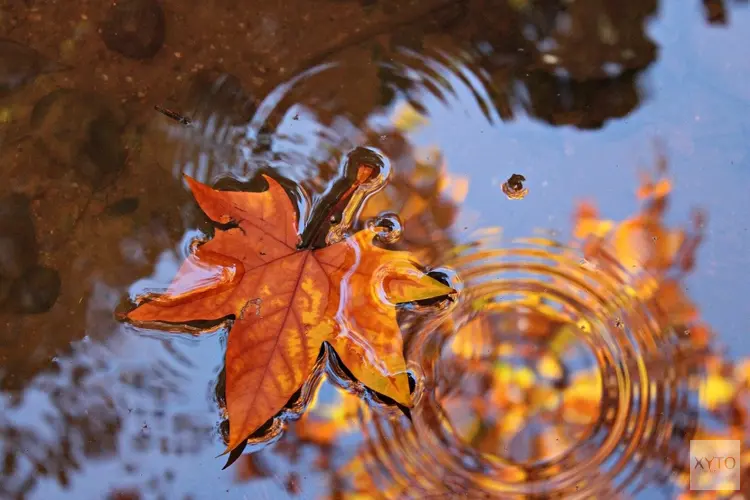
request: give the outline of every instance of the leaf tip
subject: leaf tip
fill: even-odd
[[[267,182],[269,191],[273,189],[280,188],[281,184],[276,180],[274,178],[267,174],[261,174],[262,178]]]
[[[139,310],[141,304],[135,302],[128,298],[123,300],[113,309],[113,315],[116,320],[120,322],[130,322],[135,321],[132,314]]]
[[[225,470],[235,462],[241,457],[247,445],[247,441],[246,439],[237,444],[233,448],[231,442],[224,451],[224,452],[217,456],[216,458],[229,454],[227,461],[221,470]]]
[[[408,375],[405,373],[399,373],[395,378],[394,390],[391,394],[387,395],[392,398],[396,403],[405,407],[412,407],[413,405],[411,394],[409,387]]]
[[[116,316],[122,321],[136,322],[144,320],[143,314],[142,307],[145,303],[139,303],[128,309],[124,309],[116,312]]]
[[[123,322],[130,321],[130,312],[118,311],[114,311],[114,316],[117,321]]]
[[[194,192],[196,187],[200,187],[204,185],[203,184],[187,174],[183,173],[182,175],[190,190]]]
[[[225,450],[214,458],[218,458],[228,455],[226,454],[231,454],[233,450],[237,447],[233,448],[229,445],[224,449]],[[229,461],[223,468],[222,470],[229,466],[230,465]]]

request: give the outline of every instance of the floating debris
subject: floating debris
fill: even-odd
[[[191,119],[179,113],[162,107],[155,104],[154,109],[164,115],[184,125],[189,126],[191,125],[192,121]]]
[[[526,179],[522,174],[513,174],[502,186],[502,190],[508,199],[515,200],[523,199],[528,193],[528,188],[524,188],[523,183]]]
[[[16,281],[11,288],[9,300],[11,310],[20,314],[40,314],[48,311],[57,301],[61,288],[61,279],[58,270],[43,266],[38,266],[33,268]]]

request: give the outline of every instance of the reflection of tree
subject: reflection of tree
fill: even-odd
[[[212,422],[193,412],[176,408],[187,393],[185,389],[191,378],[186,371],[186,359],[165,343],[163,354],[145,365],[141,359],[135,364],[113,363],[108,347],[91,343],[83,343],[70,355],[60,356],[57,373],[37,376],[23,395],[7,396],[0,403],[0,458],[3,468],[0,477],[0,494],[7,499],[25,498],[46,482],[57,482],[62,489],[70,487],[75,475],[82,472],[89,463],[116,460],[118,476],[107,477],[101,486],[138,485],[137,490],[156,492],[169,490],[178,466],[169,462],[171,458],[201,452],[212,443]],[[140,339],[140,348],[157,341],[153,339]],[[160,455],[159,463],[145,464],[156,454]],[[152,353],[160,351],[151,344]]]
[[[656,47],[645,32],[646,23],[656,12],[657,0],[639,0],[624,3],[616,0],[563,2],[554,0],[517,2],[494,0],[487,2],[453,2],[384,32],[376,30],[371,37],[343,47],[326,59],[339,62],[338,67],[311,79],[310,84],[316,88],[315,96],[295,95],[292,102],[304,102],[309,96],[311,109],[320,109],[324,117],[333,109],[335,116],[346,115],[355,125],[375,110],[389,106],[398,98],[404,98],[415,108],[426,113],[424,97],[430,95],[446,103],[456,95],[456,84],[465,86],[489,120],[495,114],[504,119],[512,119],[518,108],[552,125],[573,125],[584,128],[600,128],[607,120],[625,116],[638,106],[641,96],[636,76],[656,59]],[[347,85],[335,94],[326,89],[351,79],[353,74],[360,75],[350,90]]]
[[[40,248],[40,261],[59,270],[62,283],[59,299],[49,311],[32,315],[0,311],[0,396],[0,498],[25,498],[37,487],[56,482],[63,488],[71,484],[75,476],[84,472],[89,464],[121,460],[123,482],[139,482],[139,458],[150,453],[193,453],[211,443],[211,428],[189,411],[171,410],[168,405],[181,395],[186,373],[169,365],[180,356],[150,364],[144,361],[134,366],[122,366],[117,360],[128,353],[111,310],[136,277],[154,272],[165,248],[175,249],[186,227],[197,225],[200,220],[189,196],[157,168],[141,172],[130,172],[121,178],[121,183],[96,192],[83,186],[26,172],[17,184],[12,174],[10,183],[33,199],[34,225]],[[136,195],[135,209],[119,214],[108,207]],[[179,208],[182,203],[191,208],[181,214]],[[158,474],[174,475],[174,471],[159,470]],[[154,339],[144,339],[141,349]],[[136,340],[137,335],[129,331],[126,335]]]
[[[704,14],[707,21],[712,24],[726,25],[729,21],[729,15],[727,11],[727,0],[702,0],[704,10]],[[747,0],[732,0],[730,4],[747,6],[748,2]]]
[[[430,96],[449,106],[469,95],[488,120],[512,120],[520,109],[545,123],[599,129],[606,121],[626,116],[640,105],[639,74],[655,60],[658,50],[645,31],[646,22],[656,13],[657,0],[636,0],[624,3],[617,0],[539,1],[473,0],[465,2],[448,1],[401,9],[385,22],[371,26],[303,62],[295,70],[294,77],[325,63],[333,66],[307,75],[287,89],[277,81],[268,81],[265,91],[274,91],[270,110],[261,107],[255,117],[256,102],[245,94],[236,76],[224,75],[213,80],[202,72],[178,107],[197,119],[189,129],[173,124],[166,132],[172,144],[155,146],[164,164],[172,164],[205,180],[229,169],[236,175],[252,175],[253,164],[296,168],[288,175],[298,181],[317,176],[315,159],[328,159],[327,145],[336,146],[342,135],[349,140],[365,129],[367,120],[403,99],[425,116]],[[311,121],[312,130],[305,128],[305,133],[290,133],[295,120]],[[303,147],[317,141],[313,154]]]
[[[473,92],[484,112],[490,117],[491,107],[503,119],[513,118],[514,109],[521,108],[531,115],[553,125],[573,125],[585,128],[599,128],[606,120],[625,116],[639,105],[640,97],[636,75],[652,63],[656,56],[655,46],[645,33],[645,22],[656,12],[656,0],[630,2],[561,1],[493,2],[480,6],[478,2],[468,2],[459,21],[452,24],[425,22],[426,27],[417,38],[405,39],[396,35],[391,43],[392,53],[385,54],[381,78],[393,94],[404,93],[414,102],[418,99],[416,91],[426,91],[440,98],[452,90],[445,77],[461,80]],[[448,43],[436,42],[433,52],[429,39],[446,31],[452,36]],[[417,56],[422,45],[427,55]],[[415,73],[420,76],[416,79],[406,77]],[[472,84],[466,77],[471,77],[478,83]]]
[[[54,477],[63,485],[68,485],[72,471],[80,468],[84,460],[104,458],[114,456],[118,450],[116,440],[121,428],[121,419],[116,410],[112,394],[100,387],[87,387],[86,395],[81,392],[80,376],[86,368],[78,367],[72,384],[55,384],[50,399],[51,408],[43,416],[55,429],[55,436],[50,442],[40,438],[39,429],[6,420],[8,409],[4,409],[0,422],[0,441],[3,457],[4,468],[0,481],[0,490],[10,498],[22,498],[34,488],[39,480],[47,476]]]
[[[648,35],[645,26],[658,12],[659,0],[575,0],[473,0],[462,2],[448,0],[409,7],[393,7],[388,1],[367,7],[387,14],[384,22],[370,25],[301,62],[292,73],[296,77],[313,68],[318,68],[288,88],[271,78],[262,89],[281,92],[268,102],[272,107],[251,116],[258,103],[244,93],[237,77],[225,74],[211,81],[206,72],[199,75],[180,105],[187,114],[199,117],[192,130],[183,130],[175,124],[168,133],[181,142],[176,153],[171,147],[157,146],[162,153],[170,152],[163,162],[173,162],[204,180],[228,169],[235,175],[252,175],[255,164],[295,170],[284,174],[298,182],[317,176],[322,183],[330,176],[318,171],[342,137],[362,139],[368,118],[403,100],[426,116],[431,98],[450,106],[470,95],[487,119],[512,120],[520,111],[551,125],[570,125],[584,129],[600,129],[607,121],[627,116],[642,103],[641,74],[658,57],[658,47]],[[289,132],[297,119],[314,126],[303,133]],[[321,71],[319,64],[332,64]]]
[[[595,208],[587,203],[581,204],[575,218],[576,236],[583,239],[586,259],[601,260],[605,247],[620,264],[636,273],[642,268],[648,272],[645,279],[633,282],[632,286],[662,330],[673,330],[702,355],[698,359],[701,371],[706,371],[699,388],[701,419],[696,427],[676,418],[673,424],[677,430],[687,423],[688,439],[739,439],[745,447],[750,440],[748,416],[750,392],[747,369],[749,361],[732,362],[724,358],[714,344],[714,335],[709,325],[702,321],[697,307],[684,290],[683,281],[695,266],[695,253],[701,241],[704,216],[698,212],[693,216],[693,226],[690,230],[669,228],[663,223],[671,187],[670,179],[645,177],[637,195],[644,203],[640,212],[620,223],[600,219]],[[673,480],[680,489],[687,490],[689,485],[689,465],[679,456],[666,456],[657,454],[655,459],[668,461],[674,468]],[[666,167],[665,160],[660,158],[659,173],[663,174]],[[687,493],[680,498],[698,498]],[[744,474],[750,473],[746,466]]]
[[[637,194],[645,202],[642,210],[631,218],[617,224],[612,221],[600,219],[596,209],[588,203],[581,203],[575,216],[575,235],[584,242],[583,249],[587,259],[601,260],[605,247],[624,268],[634,273],[644,269],[649,273],[647,279],[633,283],[659,324],[685,332],[696,345],[703,347],[708,346],[712,336],[709,327],[700,321],[698,309],[682,289],[680,283],[693,269],[695,262],[695,253],[703,237],[704,216],[699,212],[694,213],[692,229],[669,229],[663,222],[671,189],[671,182],[667,177],[654,180],[644,175],[644,181]],[[661,175],[667,164],[663,158],[659,161]]]

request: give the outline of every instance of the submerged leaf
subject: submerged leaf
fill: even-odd
[[[395,304],[448,295],[454,291],[420,271],[409,253],[384,250],[374,245],[375,232],[366,230],[333,245],[318,249],[298,248],[297,216],[289,197],[280,184],[264,175],[269,189],[260,193],[218,191],[188,177],[187,181],[200,207],[213,221],[232,226],[217,232],[213,239],[199,246],[187,260],[165,294],[143,302],[126,316],[133,322],[182,323],[235,317],[228,341],[226,356],[227,383],[226,392],[230,429],[227,451],[234,449],[284,407],[291,397],[311,376],[323,342],[331,344],[346,367],[366,386],[404,405],[409,405],[410,394]]]

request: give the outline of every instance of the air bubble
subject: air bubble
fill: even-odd
[[[390,212],[382,214],[374,219],[369,220],[367,223],[367,229],[376,232],[376,237],[381,243],[390,244],[397,242],[400,238],[403,232],[403,227],[400,219],[397,214]]]

